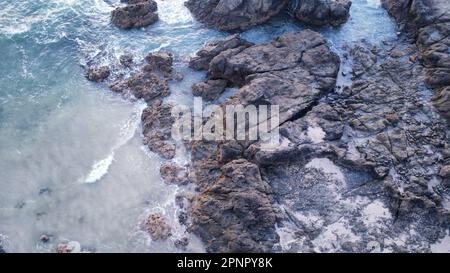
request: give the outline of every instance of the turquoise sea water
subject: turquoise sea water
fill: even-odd
[[[78,241],[84,251],[112,252],[119,251],[144,251],[163,252],[178,251],[172,241],[185,235],[182,227],[177,224],[174,196],[181,189],[165,185],[159,176],[160,159],[142,146],[140,139],[140,114],[145,105],[141,102],[131,102],[107,90],[104,86],[88,82],[84,77],[82,65],[95,58],[105,64],[115,62],[124,53],[132,53],[138,61],[151,51],[166,49],[174,52],[177,60],[176,68],[185,74],[185,81],[172,84],[172,95],[169,100],[180,103],[190,99],[190,85],[204,76],[184,67],[183,62],[208,40],[227,35],[204,27],[192,19],[182,0],[158,1],[160,21],[151,27],[127,31],[119,30],[110,24],[110,11],[121,1],[83,0],[26,0],[22,1],[2,0],[0,4],[0,161],[0,239],[6,251],[37,252],[54,251],[57,244],[66,241]],[[364,38],[376,43],[395,37],[395,26],[375,0],[354,0],[351,20],[341,28],[318,28],[337,50],[346,42],[352,42]],[[166,242],[154,242],[138,227],[150,210],[163,213],[175,228],[174,237]],[[306,27],[281,17],[242,33],[243,37],[258,43],[267,41],[285,32]],[[191,235],[191,243],[186,251],[203,251],[202,245]],[[51,235],[50,243],[44,245],[38,240],[42,234]]]

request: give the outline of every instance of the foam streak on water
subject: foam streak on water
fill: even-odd
[[[113,162],[116,150],[120,148],[128,142],[135,135],[136,131],[139,126],[140,122],[140,118],[145,107],[145,103],[139,103],[135,108],[130,119],[123,125],[120,131],[119,136],[118,143],[115,144],[110,151],[107,157],[94,163],[91,171],[84,180],[84,183],[94,183],[98,181],[107,174],[109,168]]]

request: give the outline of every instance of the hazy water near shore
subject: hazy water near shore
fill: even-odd
[[[110,92],[103,86],[87,82],[80,66],[99,55],[102,63],[108,64],[124,53],[132,53],[138,61],[151,51],[166,49],[174,52],[177,60],[176,68],[185,74],[184,82],[172,84],[172,95],[169,100],[180,103],[190,99],[190,85],[203,77],[203,73],[196,73],[186,68],[181,61],[197,50],[207,41],[227,34],[208,29],[193,20],[189,12],[183,5],[184,0],[158,1],[160,21],[150,28],[127,31],[119,30],[109,24],[109,13],[119,1],[59,0],[18,1],[7,0],[0,3],[0,48],[3,58],[0,67],[0,231],[7,250],[24,252],[33,251],[54,251],[56,243],[64,240],[80,242],[83,249],[89,251],[152,251],[156,252],[177,251],[172,241],[153,243],[146,234],[139,229],[139,224],[149,211],[161,211],[175,227],[175,238],[182,236],[183,229],[177,224],[174,196],[181,189],[163,184],[159,175],[160,159],[142,146],[140,136],[140,114],[144,106],[142,102],[130,102]],[[319,29],[337,49],[345,42],[352,42],[364,38],[374,42],[395,37],[395,24],[380,7],[379,1],[354,0],[351,20],[339,29],[327,28]],[[284,32],[302,29],[302,25],[281,17],[242,33],[243,37],[257,43],[268,41]],[[201,244],[193,237],[188,251],[203,251]],[[43,234],[51,235],[51,244],[40,244],[39,237]]]

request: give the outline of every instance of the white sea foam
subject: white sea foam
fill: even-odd
[[[138,103],[133,112],[131,117],[120,129],[118,141],[115,146],[113,146],[108,156],[101,160],[95,162],[92,166],[90,173],[81,181],[88,184],[95,183],[101,179],[107,174],[110,167],[114,161],[115,152],[121,147],[127,143],[134,135],[139,125],[140,117],[145,106],[145,103]]]
[[[101,179],[101,178],[107,174],[109,168],[113,162],[114,160],[114,152],[112,152],[109,156],[102,160],[95,162],[90,173],[89,173],[84,182],[85,183],[94,183]]]
[[[160,19],[166,23],[171,24],[184,23],[188,23],[193,21],[193,17],[189,11],[184,5],[185,0],[169,0],[171,1],[163,0],[157,0],[158,8],[160,16]]]

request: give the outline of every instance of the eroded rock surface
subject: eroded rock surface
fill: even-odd
[[[217,252],[235,252],[246,251],[255,252],[270,251],[279,238],[275,230],[276,216],[271,187],[260,174],[259,166],[244,158],[244,152],[248,145],[244,142],[229,141],[220,143],[214,142],[198,141],[191,144],[191,154],[192,158],[191,177],[201,191],[192,201],[189,211],[192,218],[191,230],[206,242],[208,251]],[[339,66],[339,57],[332,52],[321,35],[312,31],[305,31],[285,34],[267,44],[229,48],[222,45],[231,39],[238,40],[236,36],[229,37],[221,41],[216,41],[214,48],[224,48],[220,52],[216,51],[208,66],[210,78],[217,80],[224,80],[240,88],[234,95],[225,101],[223,105],[234,104],[279,104],[282,123],[293,118],[315,105],[322,96],[334,88]]]
[[[447,0],[416,0],[412,1],[406,0],[399,0],[395,1],[389,0],[383,0],[383,5],[388,11],[407,32],[413,37],[419,50],[420,55],[419,57],[425,67],[426,81],[436,92],[434,103],[435,107],[445,116],[450,120],[450,92],[450,37],[450,6]]]
[[[447,164],[449,148],[445,122],[424,99],[426,92],[421,66],[410,60],[410,53],[400,57],[390,57],[395,50],[414,53],[409,44],[400,44],[387,51],[361,44],[351,49],[354,76],[352,85],[339,94],[333,94],[329,99],[312,108],[304,117],[283,124],[281,128],[282,142],[279,149],[267,151],[259,147],[258,142],[247,149],[249,158],[262,167],[262,176],[268,180],[284,213],[284,220],[280,221],[281,247],[287,251],[353,252],[380,251],[395,252],[430,251],[430,243],[442,237],[449,225],[449,190],[440,176],[439,170]],[[375,250],[371,246],[377,245]]]
[[[304,0],[300,1],[296,1],[299,3],[293,5],[294,16],[300,21],[307,24],[318,26],[330,25],[335,26],[341,25],[347,21],[349,17],[350,9],[352,2],[349,0]]]
[[[160,100],[156,100],[145,109],[142,115],[142,123],[144,139],[144,143],[148,146],[150,150],[159,154],[164,158],[169,159],[174,158],[176,150],[176,145],[173,141],[171,135],[171,131],[174,120],[171,113],[173,106],[169,104],[164,103]]]
[[[224,80],[240,89],[222,104],[280,105],[280,144],[276,147],[267,148],[259,141],[226,141],[216,142],[198,141],[191,144],[191,179],[199,186],[199,193],[192,201],[189,211],[192,218],[191,230],[201,237],[206,244],[208,251],[316,251],[322,252],[430,251],[430,244],[445,235],[450,223],[450,193],[447,168],[450,154],[445,121],[434,110],[427,96],[424,69],[417,61],[418,49],[414,46],[400,40],[378,48],[364,42],[351,47],[346,55],[352,65],[352,85],[333,93],[339,66],[339,58],[329,48],[320,34],[307,30],[297,33],[287,33],[267,44],[227,49],[215,54],[207,67],[209,79]],[[247,214],[254,223],[264,218],[270,225],[251,228],[245,225]],[[241,196],[242,187],[256,195],[250,198]],[[264,209],[255,211],[255,204]],[[247,213],[241,213],[242,207],[248,209]]]
[[[197,20],[206,24],[209,26],[222,30],[231,30],[244,29],[264,22],[280,12],[286,5],[290,1],[286,0],[188,0],[185,4]]]

